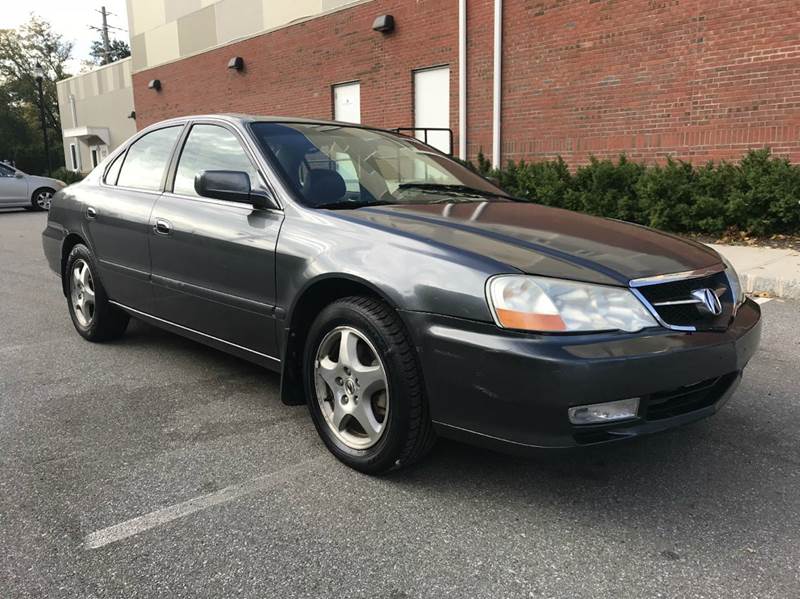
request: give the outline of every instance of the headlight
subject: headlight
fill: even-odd
[[[745,300],[745,295],[743,287],[741,284],[738,274],[732,265],[724,256],[720,255],[721,258],[726,268],[725,272],[732,294],[734,301],[734,306],[737,307],[741,305]]]
[[[497,324],[503,328],[544,332],[581,332],[619,330],[633,332],[658,324],[644,306],[628,289],[533,276],[519,275],[501,275],[490,278],[487,284],[487,295],[489,304]]]

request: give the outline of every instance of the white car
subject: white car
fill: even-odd
[[[54,193],[66,187],[65,183],[56,179],[45,177],[29,175],[4,163],[0,163],[0,208],[15,207],[23,207],[34,210],[48,210]]]

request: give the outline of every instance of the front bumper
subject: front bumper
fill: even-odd
[[[724,332],[678,332],[665,329],[651,329],[634,334],[618,333],[587,335],[534,335],[501,330],[496,325],[419,312],[402,312],[418,350],[430,404],[431,416],[440,435],[504,449],[562,448],[603,443],[675,427],[713,414],[729,399],[741,377],[741,373],[758,347],[761,332],[760,307],[749,299],[740,308],[730,327]],[[632,397],[642,397],[637,419],[616,423],[576,426],[568,421],[568,407],[617,400]]]

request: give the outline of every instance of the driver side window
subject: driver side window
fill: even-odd
[[[183,148],[175,177],[173,192],[180,195],[197,196],[194,185],[195,176],[203,170],[219,170],[238,171],[247,173],[250,178],[251,187],[256,188],[261,187],[258,173],[235,135],[224,127],[213,125],[198,124],[194,125]]]

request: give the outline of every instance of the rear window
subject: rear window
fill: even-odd
[[[105,175],[104,182],[108,185],[116,185],[120,170],[123,160],[125,152],[123,152],[118,156],[117,156],[107,170]]]
[[[117,183],[120,186],[152,191],[157,191],[161,189],[162,181],[175,144],[183,126],[175,126],[157,130],[147,134],[135,141],[128,151],[120,172]]]

